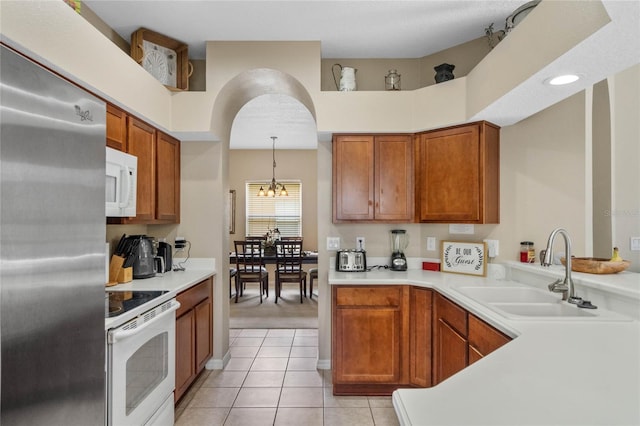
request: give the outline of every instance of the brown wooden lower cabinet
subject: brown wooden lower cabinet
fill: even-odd
[[[434,300],[433,371],[434,385],[439,383],[466,367],[468,365],[467,354],[467,311],[439,294],[436,294]]]
[[[437,384],[510,341],[510,338],[443,296],[431,289],[399,285],[332,286],[332,349],[333,395],[389,395],[398,387],[429,387]]]
[[[468,325],[469,365],[487,355],[510,341],[510,338],[488,324],[474,315],[469,313],[468,316]]]
[[[177,299],[181,305],[176,314],[176,371],[174,399],[177,403],[204,368],[207,361],[211,358],[213,352],[212,293],[213,279],[209,278],[178,294]]]
[[[432,308],[433,291],[429,289],[416,287],[410,287],[410,384],[421,387],[430,387],[432,383]]]
[[[510,338],[440,294],[436,294],[434,298],[434,334],[433,357],[433,385],[437,384],[482,358],[510,341]]]
[[[332,358],[334,394],[339,395],[388,395],[401,384],[408,382],[408,314],[409,290],[407,286],[393,286],[376,285],[355,287],[333,286],[333,333]]]

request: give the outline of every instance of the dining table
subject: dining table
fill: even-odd
[[[302,260],[303,264],[317,264],[318,260],[318,251],[303,251]],[[268,252],[267,253],[263,253],[262,260],[264,264],[276,264],[277,260],[276,254]],[[230,264],[234,265],[236,262],[236,252],[230,252],[230,259],[229,257]]]

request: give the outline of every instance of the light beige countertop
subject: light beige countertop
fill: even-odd
[[[519,270],[520,265],[507,265],[506,279],[501,279],[417,270],[402,272],[383,270],[360,273],[341,273],[329,270],[329,285],[366,285],[403,284],[432,288],[512,337],[512,341],[434,387],[421,389],[399,389],[393,393],[393,403],[401,425],[640,425],[640,322],[632,317],[600,307],[589,311],[593,317],[549,318],[516,318],[506,316],[459,291],[463,286],[526,286],[521,282],[514,281],[510,272]],[[634,303],[640,301],[640,274],[631,273],[612,277],[582,277],[589,274],[574,274],[574,279],[606,291],[610,280],[612,293],[616,298],[624,295]],[[554,279],[564,276],[564,268],[543,269],[534,265],[525,265],[533,271]],[[578,287],[578,294],[582,290],[587,291],[587,287]]]
[[[146,290],[167,291],[167,293],[149,302],[123,314],[115,317],[105,319],[105,330],[117,327],[145,312],[151,308],[175,297],[179,293],[200,282],[207,278],[216,274],[215,259],[201,259],[190,259],[184,264],[185,271],[171,271],[155,277],[144,279],[137,279],[125,284],[119,284],[105,289],[108,291],[135,291]]]

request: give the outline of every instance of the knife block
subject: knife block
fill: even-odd
[[[119,284],[124,283],[131,282],[133,278],[132,277],[132,267],[128,267],[126,268],[121,268],[120,271],[117,276],[117,281]]]
[[[115,255],[113,255],[111,259],[109,270],[109,283],[124,283],[132,281],[132,267],[122,268],[125,258]]]

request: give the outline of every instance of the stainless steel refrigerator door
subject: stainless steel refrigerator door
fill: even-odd
[[[105,409],[104,279],[105,203],[105,128],[106,112],[104,103],[3,46],[0,52],[0,277],[1,399],[0,425],[103,425]]]

